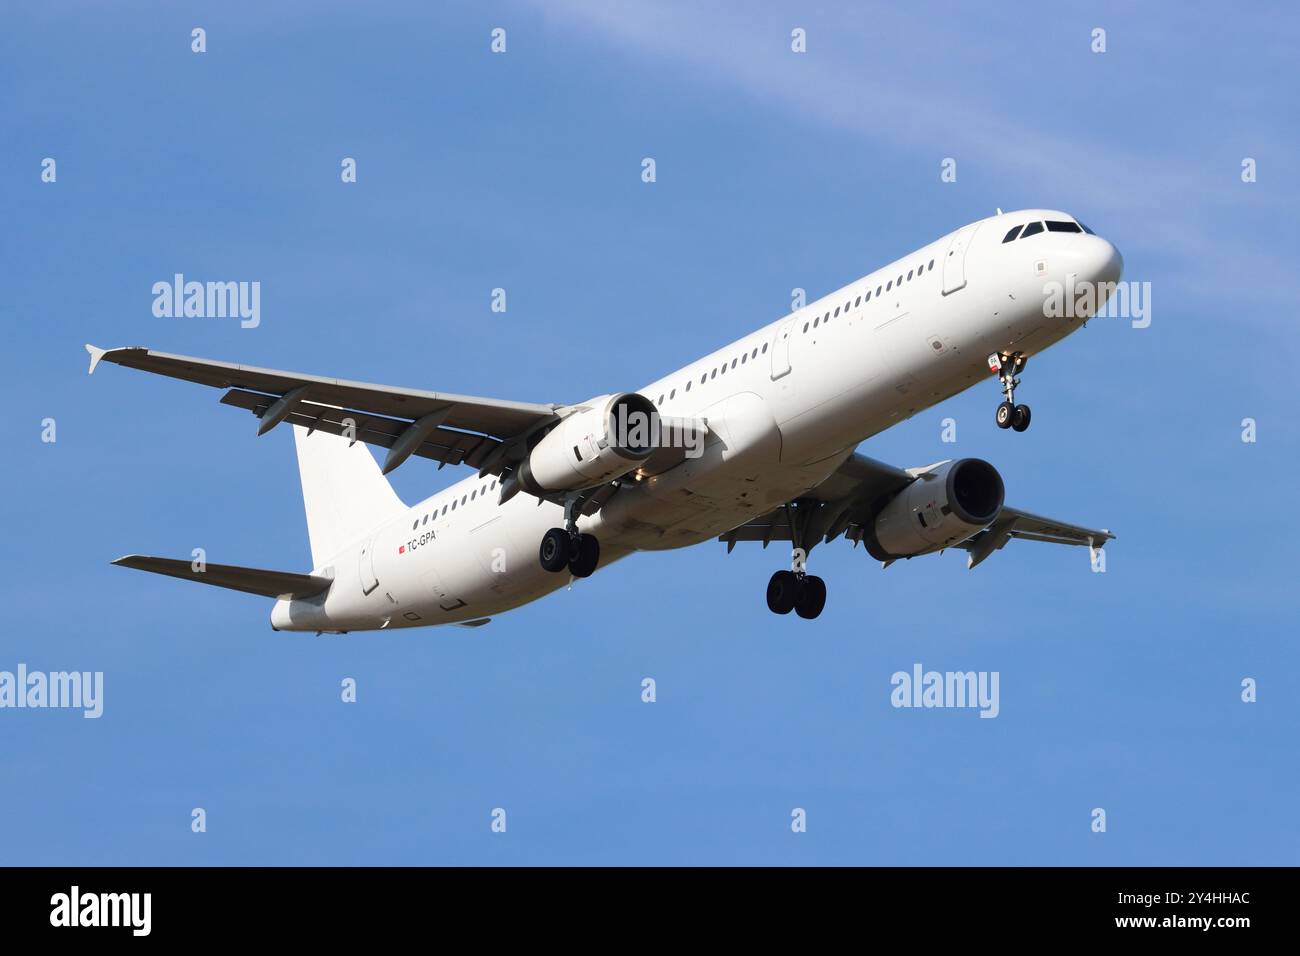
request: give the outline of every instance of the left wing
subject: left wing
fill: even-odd
[[[816,543],[829,542],[842,534],[855,545],[863,538],[864,528],[893,496],[936,465],[904,470],[855,453],[809,494],[721,535],[719,539],[728,543],[728,553],[738,541],[762,541],[764,548],[772,541],[791,541],[808,552]],[[954,546],[968,551],[968,568],[973,568],[1014,538],[1088,547],[1094,551],[1116,537],[1107,529],[1092,529],[1004,506],[994,523]]]
[[[956,546],[968,552],[968,568],[974,567],[1013,538],[1017,539],[1088,547],[1092,552],[1105,546],[1106,541],[1115,539],[1115,535],[1107,529],[1093,529],[1058,521],[1004,506],[998,519],[989,527]]]

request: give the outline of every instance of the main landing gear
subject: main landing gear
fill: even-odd
[[[805,557],[800,549],[795,549],[791,570],[778,571],[772,576],[767,587],[767,602],[769,609],[775,613],[784,615],[793,610],[803,619],[816,619],[825,607],[827,592],[825,582],[819,577],[806,574],[804,566]]]
[[[576,521],[577,501],[569,501],[565,507],[565,528],[552,528],[546,532],[540,544],[539,555],[541,565],[547,572],[561,572],[567,568],[574,578],[585,578],[593,573],[599,562],[599,542],[593,535],[578,532]]]
[[[1016,405],[1014,396],[1015,388],[1019,383],[1018,375],[1024,367],[1028,358],[1021,352],[1009,353],[1004,352],[991,354],[988,359],[990,370],[998,375],[1005,399],[996,409],[996,423],[1001,429],[1011,428],[1018,432],[1023,432],[1030,426],[1031,414],[1029,406],[1022,404]]]

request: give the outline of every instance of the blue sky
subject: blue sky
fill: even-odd
[[[3,628],[0,669],[103,670],[106,712],[97,722],[68,711],[0,711],[0,863],[105,864],[411,863],[1295,864],[1300,846],[1297,714],[1294,310],[1297,15],[1283,4],[1242,14],[1220,4],[913,5],[904,11],[853,4],[557,3],[7,5],[0,15],[0,264],[5,337]],[[1077,550],[1015,542],[972,573],[956,552],[881,568],[840,541],[812,554],[831,596],[816,624],[770,615],[762,588],[785,554],[717,544],[631,559],[486,627],[321,638],[270,632],[267,601],[110,567],[131,551],[300,571],[310,562],[290,433],[256,438],[253,417],[216,404],[219,392],[106,366],[88,380],[82,343],[129,345],[378,382],[535,401],[569,401],[640,385],[786,312],[795,286],[819,296],[999,206],[1066,208],[1121,247],[1128,278],[1152,283],[1152,326],[1101,320],[1030,364],[1019,395],[1035,409],[1027,434],[996,430],[992,380],[864,444],[865,453],[906,466],[967,454],[994,461],[1016,506],[1117,531],[1103,575]],[[1000,671],[1001,715],[892,709],[889,676],[918,662],[931,669]],[[262,282],[262,323],[153,317],[150,286],[175,274]],[[394,475],[409,502],[461,476],[415,459]],[[487,52],[492,28],[507,29],[507,54]],[[343,156],[357,158],[358,183],[338,181]],[[342,678],[358,680],[358,703],[339,702]],[[789,52],[792,28],[807,30],[808,53]],[[508,313],[489,311],[492,288],[507,289]],[[1258,680],[1258,703],[1240,702],[1242,678]],[[191,808],[207,810],[208,833],[190,832]],[[208,53],[189,52],[194,26],[206,28]],[[791,833],[791,808],[807,809],[808,832]],[[1106,808],[1108,832],[1090,832],[1091,808]],[[508,811],[507,833],[489,832],[492,808]],[[1258,183],[1241,183],[1242,158],[1257,159]],[[943,158],[958,160],[958,182],[940,183]],[[942,418],[957,420],[957,444],[940,442]],[[40,182],[42,158],[57,159],[57,183]],[[644,156],[656,158],[658,182],[640,182]],[[640,702],[644,676],[657,680],[657,703]],[[1089,51],[1096,26],[1107,29],[1107,53]],[[1258,442],[1240,441],[1245,417],[1258,421]],[[44,418],[57,421],[57,442],[40,441]]]

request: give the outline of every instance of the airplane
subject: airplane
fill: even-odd
[[[1095,555],[1114,535],[1006,506],[1004,481],[994,465],[973,457],[902,469],[857,453],[859,443],[993,375],[1001,386],[995,425],[1019,432],[1030,426],[1031,410],[1015,398],[1027,360],[1074,332],[1101,308],[1123,271],[1117,248],[1066,212],[1028,208],[968,224],[634,392],[602,395],[573,405],[518,402],[364,383],[232,364],[132,347],[104,350],[88,344],[91,374],[101,361],[224,389],[221,403],[253,412],[261,436],[285,421],[293,427],[312,559],[311,573],[284,572],[132,554],[113,564],[275,598],[269,619],[273,630],[342,633],[447,624],[481,625],[636,552],[682,548],[717,538],[731,551],[739,542],[789,542],[791,565],[772,574],[765,596],[771,611],[815,620],[826,605],[826,583],[806,570],[812,548],[842,537],[884,564],[953,548],[965,549],[971,569],[1014,539],[1085,546]],[[385,476],[413,456],[473,469],[475,473],[411,507],[401,502]],[[1092,283],[1091,312],[1068,309],[1059,318],[1043,304],[1049,283],[1079,290]],[[367,445],[388,450],[381,467]]]

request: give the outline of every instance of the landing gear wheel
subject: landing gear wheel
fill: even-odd
[[[1018,432],[1024,432],[1029,426],[1031,418],[1031,414],[1029,406],[1021,404],[1015,406],[1012,414],[1011,423],[1011,427]]]
[[[773,574],[767,587],[767,603],[770,610],[777,614],[785,615],[795,608],[801,593],[800,582],[794,572],[782,570]]]
[[[802,618],[811,620],[817,618],[824,608],[827,594],[826,584],[819,576],[806,576],[803,581],[800,595],[795,607],[796,613]]]
[[[541,565],[547,572],[558,572],[564,570],[570,563],[572,544],[572,537],[566,529],[552,528],[544,534],[539,550],[539,557]]]
[[[597,540],[593,535],[583,533],[578,536],[575,552],[567,565],[573,577],[578,578],[584,578],[590,576],[596,568],[599,560],[599,545]]]
[[[1018,432],[1024,431],[1029,425],[1030,415],[1028,406],[1015,404],[1015,390],[1020,382],[1018,375],[1025,367],[1028,357],[1019,352],[1001,352],[991,354],[988,358],[989,367],[999,378],[1004,399],[997,409],[996,422],[999,428],[1012,428]]]

